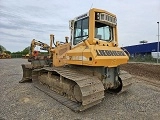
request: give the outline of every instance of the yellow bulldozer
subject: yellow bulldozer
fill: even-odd
[[[29,54],[25,54],[27,55],[22,55],[22,59],[28,59],[29,58]]]
[[[12,56],[4,51],[3,51],[1,52],[0,53],[0,59],[10,59],[11,57]]]
[[[65,37],[65,42],[57,41],[55,43],[55,38],[53,34],[50,35],[50,44],[47,48],[49,52],[49,57],[39,57],[33,56],[31,60],[30,59],[31,64],[22,64],[23,73],[23,77],[20,83],[27,82],[33,82],[34,86],[44,92],[48,95],[61,103],[74,111],[82,111],[95,105],[101,102],[105,96],[104,97],[104,92],[107,91],[113,93],[119,93],[126,90],[131,84],[125,77],[121,77],[120,65],[128,62],[129,58],[124,50],[118,46],[117,20],[116,15],[104,10],[93,8],[86,13],[79,16],[69,21],[69,25],[71,33],[69,42],[68,37]]]

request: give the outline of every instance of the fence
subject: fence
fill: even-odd
[[[11,58],[22,58],[22,54],[11,54]]]
[[[156,63],[157,61],[157,59],[152,57],[151,55],[138,55],[134,57],[131,56],[129,61],[134,62],[151,62]]]

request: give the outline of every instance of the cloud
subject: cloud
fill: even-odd
[[[123,44],[123,46],[128,45],[138,44],[140,40],[147,40],[150,42],[156,41],[157,37],[157,21],[160,21],[160,13],[159,15],[160,7],[160,1],[158,0],[151,1],[141,0],[127,1],[129,0],[113,0],[115,1],[108,0],[101,2],[98,0],[87,0],[89,1],[83,0],[79,1],[71,0],[50,1],[40,0],[37,3],[37,0],[27,1],[29,0],[0,0],[0,44],[7,48],[7,50],[14,51],[19,51],[26,47],[30,45],[30,43],[33,38],[42,40],[47,43],[49,42],[49,34],[54,34],[57,40],[63,41],[65,36],[69,36],[70,32],[69,33],[68,21],[73,18],[77,16],[87,12],[91,7],[91,6],[97,8],[104,9],[117,15],[118,19],[119,46]],[[21,47],[16,47],[19,45]]]
[[[62,24],[54,24],[56,23],[49,24],[47,23],[43,23],[32,21],[32,19],[26,19],[19,16],[7,14],[6,12],[6,14],[0,11],[1,19],[4,22],[2,23],[1,21],[0,25],[0,28],[15,29],[25,29],[38,31],[38,29],[43,29],[41,28],[49,30],[53,29],[55,30],[57,29],[61,29],[67,27],[66,25]],[[5,23],[7,19],[7,21],[9,22]]]
[[[6,36],[14,37],[19,38],[24,38],[24,35],[20,34],[21,35],[16,35],[11,33],[9,34],[10,33],[0,32],[1,35]],[[27,37],[26,35],[25,38]]]

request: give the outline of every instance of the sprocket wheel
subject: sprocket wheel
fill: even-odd
[[[120,84],[119,85],[118,87],[114,89],[110,89],[109,87],[108,91],[111,93],[118,93],[122,90],[123,84],[121,79],[118,75],[118,80]]]

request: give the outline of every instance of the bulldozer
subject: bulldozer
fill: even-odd
[[[22,55],[22,59],[28,59],[29,58],[29,54],[25,54],[27,55]]]
[[[11,57],[12,56],[4,51],[0,51],[0,59],[10,59]]]
[[[126,78],[124,75],[125,73],[120,71],[120,65],[128,63],[129,58],[128,54],[120,47],[118,47],[117,19],[115,15],[105,10],[95,8],[91,8],[88,12],[77,17],[69,21],[70,35],[70,42],[69,37],[65,37],[65,42],[59,41],[55,41],[55,37],[52,33],[50,36],[50,44],[47,48],[49,52],[49,58],[39,58],[35,56],[30,60],[31,64],[22,64],[23,73],[23,77],[20,83],[27,82],[31,82],[37,88],[56,100],[69,108],[74,111],[82,111],[100,103],[105,96],[105,91],[117,94],[127,90],[131,83],[129,81],[131,77]]]

